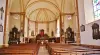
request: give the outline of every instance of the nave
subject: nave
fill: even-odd
[[[14,44],[7,47],[0,48],[0,55],[100,55],[100,46],[85,45],[81,44],[68,44],[54,43],[47,43],[43,44],[35,43],[29,43],[31,44],[27,43],[29,44],[17,44],[19,45]]]
[[[0,55],[100,55],[100,0],[0,0],[0,48]],[[45,44],[41,45],[41,42],[49,42],[47,43],[43,43]],[[75,44],[68,44],[70,43],[77,43]],[[9,46],[7,47],[3,47],[1,46]],[[49,43],[52,42],[54,43]],[[64,44],[61,44],[62,43]]]

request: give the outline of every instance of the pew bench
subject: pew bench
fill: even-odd
[[[37,44],[23,44],[19,45],[12,45],[8,47],[2,48],[0,50],[0,55],[37,55],[39,47],[39,45]]]
[[[85,46],[84,48],[84,46],[74,45],[68,44],[70,45],[66,44],[61,44],[53,43],[55,44],[51,43],[47,43],[49,44],[46,44],[46,48],[47,48],[49,53],[51,54],[49,55],[85,55],[91,53],[100,53],[100,49],[96,49]]]

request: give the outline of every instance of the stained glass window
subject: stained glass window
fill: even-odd
[[[93,0],[94,13],[95,20],[96,20],[100,19],[100,0]]]

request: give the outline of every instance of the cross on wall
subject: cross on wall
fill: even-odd
[[[3,7],[0,8],[1,16],[1,21],[3,16],[4,11]]]

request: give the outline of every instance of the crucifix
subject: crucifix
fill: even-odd
[[[3,7],[0,8],[1,14],[1,21],[2,19],[2,18],[4,11]]]

